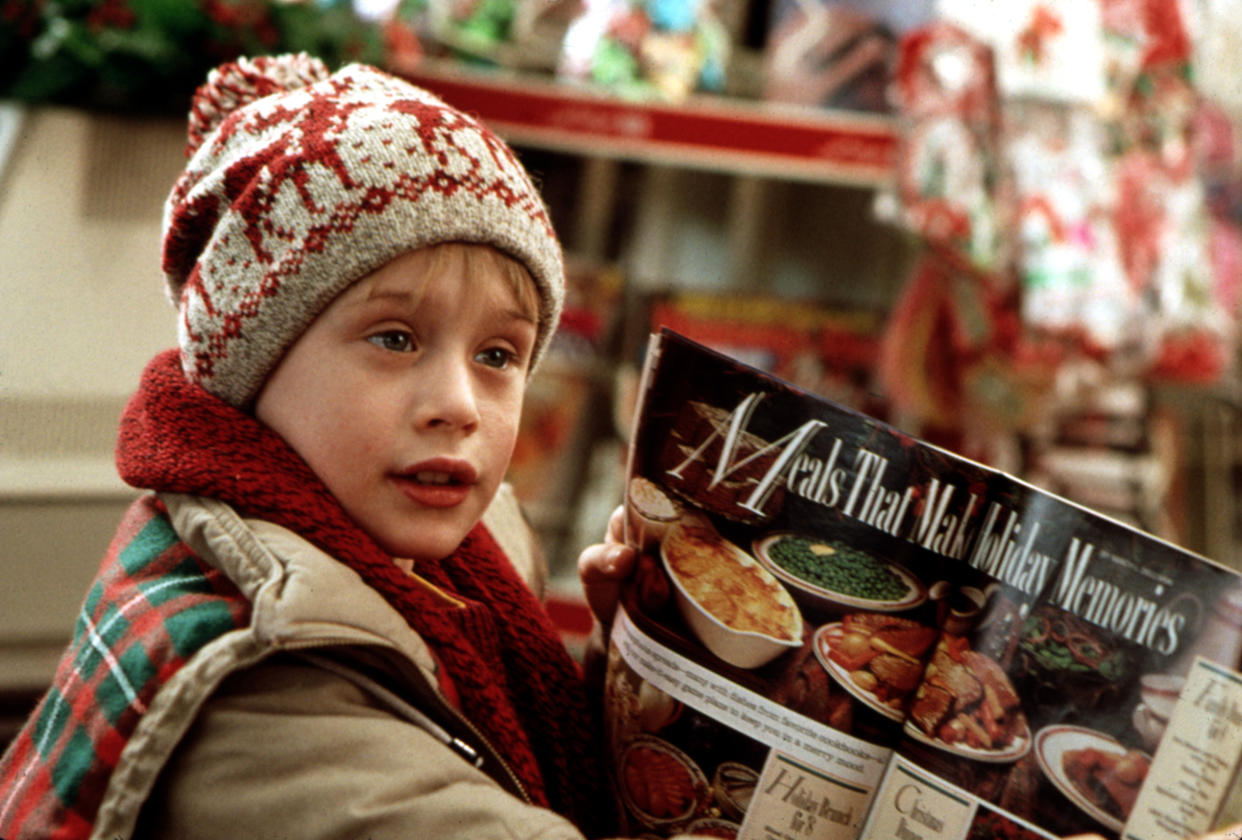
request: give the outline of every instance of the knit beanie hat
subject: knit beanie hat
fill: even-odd
[[[169,297],[179,309],[181,362],[187,377],[230,404],[247,408],[283,355],[328,303],[354,282],[406,252],[431,245],[454,242],[491,245],[524,265],[534,279],[540,300],[534,361],[543,353],[557,322],[565,293],[561,251],[540,196],[511,149],[484,126],[424,90],[371,67],[353,64],[333,74],[317,59],[301,54],[238,60],[213,70],[195,95],[189,117],[188,164],[171,191],[164,213],[163,265]]]

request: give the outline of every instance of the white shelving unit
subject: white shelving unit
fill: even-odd
[[[619,260],[634,282],[648,286],[676,277],[678,283],[752,289],[768,281],[776,253],[790,250],[787,241],[774,248],[766,241],[781,239],[774,226],[797,229],[798,217],[832,216],[822,231],[824,245],[859,254],[877,236],[887,240],[894,235],[871,220],[871,192],[890,181],[899,142],[891,120],[883,116],[700,95],[676,104],[626,101],[592,89],[498,71],[466,71],[457,66],[429,64],[408,78],[485,121],[514,145],[579,157],[584,167],[574,211],[574,234],[567,244],[576,253],[589,258],[607,257],[607,235],[616,220],[618,187],[624,165],[638,164],[640,180],[633,238]],[[788,285],[803,294],[822,292],[823,280],[807,280],[806,260],[783,267]],[[708,233],[684,222],[703,213],[714,214]],[[859,222],[872,234],[859,236]],[[874,249],[891,255],[892,247]],[[832,230],[844,233],[834,241]]]

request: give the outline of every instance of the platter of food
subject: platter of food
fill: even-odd
[[[753,557],[720,535],[706,517],[686,515],[671,527],[661,543],[661,555],[673,585],[678,607],[686,623],[706,648],[717,657],[739,668],[757,668],[785,652],[803,645],[803,617],[790,594],[774,575]]]
[[[756,555],[768,570],[789,586],[795,597],[816,608],[837,612],[846,609],[892,612],[907,610],[922,604],[927,598],[926,588],[913,574],[898,564],[878,558],[862,550],[840,542],[791,533],[775,533],[758,540],[754,546]]]
[[[915,740],[944,751],[980,762],[1004,763],[1016,761],[1030,751],[1032,742],[1029,725],[1021,707],[1021,700],[1004,670],[991,658],[969,648],[964,638],[945,636],[939,641],[909,707],[905,733]]]
[[[936,736],[927,734],[912,722],[907,722],[904,728],[905,734],[917,741],[964,758],[986,763],[1009,763],[1014,762],[1026,755],[1031,750],[1031,740],[1028,727],[1013,737],[1004,745],[991,747],[975,746],[967,741],[948,741]]]
[[[647,735],[639,735],[632,740],[621,754],[618,766],[618,777],[621,797],[626,807],[640,822],[649,827],[671,826],[692,819],[707,801],[710,791],[707,779],[697,764],[682,751],[662,739]]]
[[[923,672],[923,656],[936,640],[936,630],[907,619],[875,613],[848,614],[843,621],[824,625],[815,632],[813,644],[814,654],[828,674],[849,693],[865,705],[887,718],[898,721],[904,717],[905,701],[917,686]]]
[[[648,549],[661,541],[669,528],[681,515],[681,507],[674,501],[655,483],[642,476],[633,476],[628,483],[627,498],[628,521],[634,541],[643,549]]]
[[[1050,603],[1044,603],[1035,607],[1023,621],[1015,657],[1022,678],[1023,690],[1037,702],[1056,702],[1063,696],[1072,695],[1079,709],[1091,708],[1107,712],[1125,702],[1123,689],[1136,675],[1137,661],[1130,656],[1119,636]]]
[[[1070,801],[1105,827],[1121,832],[1137,797],[1150,764],[1150,755],[1126,746],[1107,734],[1079,726],[1059,724],[1045,727],[1038,732],[1035,739],[1035,756],[1044,774]]]
[[[904,733],[916,741],[971,760],[987,763],[1009,763],[1017,761],[1027,754],[1031,748],[1031,740],[1028,728],[1017,734],[1004,745],[993,747],[977,747],[966,741],[949,742],[938,737],[928,735],[911,721],[904,726]]]

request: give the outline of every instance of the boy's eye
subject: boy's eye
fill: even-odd
[[[368,336],[367,340],[374,345],[383,349],[395,352],[411,352],[413,348],[412,336],[407,332],[399,330],[391,330]]]
[[[502,370],[517,362],[518,358],[516,354],[503,348],[497,347],[484,350],[477,354],[476,358],[484,364]]]

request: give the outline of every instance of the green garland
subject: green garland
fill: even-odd
[[[317,56],[333,68],[355,60],[379,65],[385,58],[383,34],[379,25],[358,18],[348,0],[316,0],[312,2],[276,2],[272,0],[0,0],[0,98],[115,110],[184,113],[190,97],[212,67],[239,56],[304,51]]]

